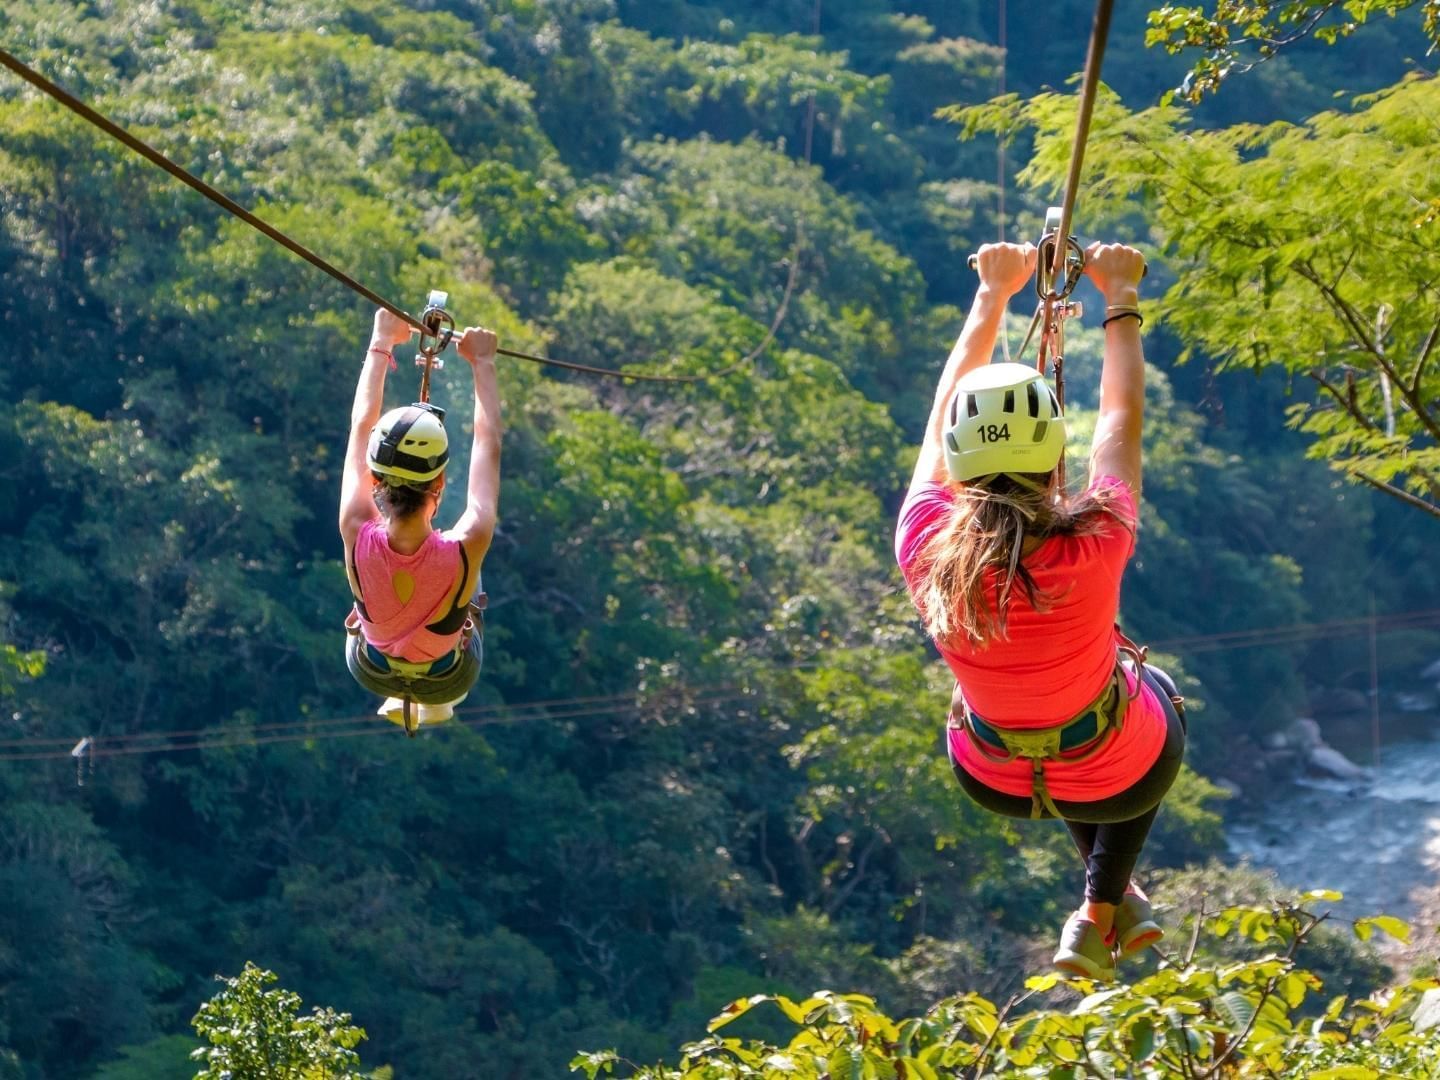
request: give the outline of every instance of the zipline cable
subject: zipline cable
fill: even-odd
[[[6,51],[0,48],[0,64],[110,136],[266,236],[366,299],[400,318],[422,335],[429,332],[421,320],[378,294],[192,173]],[[692,375],[667,375],[602,368],[501,347],[496,352],[508,357],[603,377],[660,383],[691,384],[707,382],[729,373],[741,365],[734,365],[722,372]]]
[[[1151,649],[1167,651],[1183,651],[1187,653],[1218,651],[1240,648],[1294,646],[1322,640],[1331,640],[1369,634],[1372,624],[1369,616],[1321,623],[1304,623],[1281,627],[1190,636],[1150,642]],[[1440,608],[1375,618],[1374,629],[1385,632],[1426,629],[1440,625]]]
[[[1040,300],[1020,349],[1022,357],[1038,329],[1037,368],[1048,377],[1053,374],[1056,397],[1064,411],[1063,322],[1072,312],[1068,298],[1083,269],[1083,253],[1071,243],[1070,231],[1113,8],[1113,0],[1097,0],[1086,56],[1076,122],[1061,205],[1048,213],[1036,268],[1036,289]],[[967,262],[973,270],[978,268],[978,257],[972,254]],[[1058,467],[1062,485],[1065,469],[1063,460]],[[1078,260],[1073,271],[1069,264],[1072,253]]]
[[[1007,186],[1005,141],[1003,135],[997,135],[997,199],[998,239],[1003,243],[1006,238],[1006,190]],[[998,74],[998,96],[1004,98],[1007,87],[1008,43],[1008,16],[1006,0],[997,0],[998,46],[1001,52]],[[1007,342],[1006,359],[1009,359]]]
[[[175,178],[368,300],[401,318],[418,331],[426,329],[418,319],[394,305],[250,211],[59,86],[46,78],[5,50],[0,49],[0,63],[40,90]]]
[[[639,690],[631,690],[612,694],[469,706],[455,713],[475,717],[581,706],[598,706],[624,701],[634,701],[648,692]],[[249,725],[244,729],[247,733],[295,730],[373,721],[376,714],[370,712],[345,716],[319,718],[311,717]],[[161,739],[181,739],[214,735],[219,729],[213,726],[206,728],[129,732],[99,736],[107,745]],[[5,739],[0,739],[0,747],[33,747],[47,744],[68,746],[74,744],[75,736],[49,737],[39,736]],[[687,688],[698,692],[732,688],[733,683]]]
[[[134,732],[94,737],[97,757],[326,739],[390,732],[390,727],[370,712],[356,715],[271,722],[237,729],[211,728]],[[1202,652],[1261,647],[1286,647],[1366,635],[1428,629],[1440,625],[1440,607],[1351,618],[1174,637],[1149,642],[1154,651]],[[510,704],[479,705],[456,710],[454,724],[475,727],[521,724],[608,715],[638,707],[646,697],[665,705],[667,689],[652,693],[638,690],[613,694],[539,700]],[[19,737],[0,740],[0,761],[69,759],[76,736],[57,737]],[[681,688],[694,695],[674,700],[678,707],[723,703],[749,696],[750,691],[739,683],[721,683]]]
[[[1004,243],[1006,239],[1007,156],[1004,136],[1000,133],[997,137],[997,213],[998,241]],[[1008,42],[1008,13],[1006,0],[997,0],[998,45],[1001,52],[998,75],[998,97],[1004,98],[1007,88]],[[1005,320],[1002,316],[1000,328],[1000,338],[1004,362],[1011,362],[1011,352],[1009,344],[1009,330]]]
[[[1106,46],[1114,0],[1097,0],[1084,71],[1076,125],[1063,197],[1057,238],[1052,259],[1052,275],[1062,275],[1067,253],[1067,245],[1097,91],[1100,71]]]
[[[286,731],[256,736],[248,730],[211,729],[207,737],[182,740],[168,744],[112,746],[105,738],[93,739],[83,755],[89,759],[209,750],[232,749],[287,743],[392,734],[392,725],[372,715],[355,719],[362,725],[323,731]],[[514,712],[483,716],[467,716],[468,710],[457,710],[455,718],[427,730],[441,731],[458,726],[475,728],[603,717],[634,710],[640,703],[638,693],[633,700],[617,700],[600,706],[550,710],[542,712],[517,707]],[[750,696],[745,689],[737,686],[718,686],[709,691],[677,702],[677,707],[694,707],[721,704]],[[0,762],[73,760],[75,756],[69,749],[43,750],[0,753]]]

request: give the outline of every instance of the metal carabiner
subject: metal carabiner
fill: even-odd
[[[429,294],[420,320],[427,330],[420,332],[416,360],[417,366],[433,363],[436,369],[443,370],[443,360],[440,355],[453,340],[455,332],[455,321],[445,308],[449,293],[433,289]]]
[[[426,305],[420,319],[426,330],[420,331],[415,363],[422,368],[419,398],[420,403],[428,403],[431,374],[433,370],[443,370],[444,363],[440,355],[448,346],[455,336],[455,321],[445,308],[449,293],[434,289],[428,295]]]
[[[1074,236],[1065,238],[1065,255],[1063,268],[1054,266],[1060,241],[1058,234],[1062,212],[1061,207],[1050,207],[1047,211],[1044,231],[1038,246],[1035,285],[1037,295],[1043,302],[1047,297],[1057,300],[1067,299],[1083,275],[1085,261],[1084,252]],[[1055,287],[1055,276],[1057,269],[1064,269],[1059,289]]]

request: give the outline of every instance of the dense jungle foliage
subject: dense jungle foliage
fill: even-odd
[[[342,620],[349,603],[334,514],[354,380],[372,309],[354,295],[10,77],[0,80],[0,1079],[169,1080],[194,1075],[192,1023],[218,972],[240,979],[249,961],[364,1027],[363,1061],[398,1078],[563,1076],[577,1052],[613,1048],[637,1063],[673,1056],[726,1002],[757,993],[803,1002],[820,986],[867,996],[903,1016],[961,990],[1000,1000],[1023,989],[1075,899],[1079,870],[1060,829],[993,819],[962,800],[939,751],[948,684],[914,619],[890,554],[894,516],[935,378],[969,302],[964,255],[999,231],[996,142],[1010,134],[1004,229],[1031,236],[1053,196],[1066,86],[1082,61],[1090,4],[1010,5],[1007,56],[994,6],[965,0],[8,0],[0,9],[3,45],[367,284],[413,309],[439,287],[462,323],[486,323],[505,345],[607,367],[727,373],[686,386],[600,380],[502,361],[505,430],[501,522],[483,574],[490,595],[484,678],[450,728],[411,741],[377,718],[341,663]],[[1183,113],[1159,98],[1184,78],[1188,57],[1145,46],[1149,6],[1120,2],[1106,66],[1094,209],[1081,231],[1149,244],[1152,364],[1141,552],[1128,573],[1124,622],[1178,675],[1194,707],[1188,771],[1167,802],[1147,853],[1149,868],[1178,868],[1224,855],[1220,780],[1246,781],[1265,735],[1306,711],[1305,693],[1368,671],[1363,640],[1171,651],[1167,643],[1251,629],[1440,606],[1433,520],[1434,406],[1422,355],[1412,406],[1364,368],[1347,397],[1351,339],[1305,314],[1324,303],[1296,284],[1297,265],[1321,277],[1341,247],[1309,248],[1299,219],[1265,201],[1334,213],[1352,243],[1440,244],[1440,193],[1406,109],[1435,115],[1433,80],[1395,86],[1426,46],[1422,6],[1397,5],[1337,47],[1302,39]],[[1416,270],[1372,251],[1373,292],[1345,292],[1370,322],[1373,344],[1418,351],[1435,309],[1433,279],[1391,296],[1391,279]],[[1154,165],[1103,145],[1106,129],[1190,155],[1176,169],[1234,194],[1174,203]],[[1343,940],[1328,941],[1309,962],[1333,994],[1366,995],[1387,977]],[[1100,331],[1071,329],[1070,400],[1082,436],[1093,407]],[[1337,186],[1326,139],[1364,140],[1372,171]],[[1435,653],[1434,634],[1387,636],[1384,663],[1397,671]],[[1307,374],[1339,372],[1339,424]],[[463,405],[463,365],[439,375],[435,399]],[[391,400],[409,400],[416,375],[407,360],[390,380]],[[1001,85],[1015,100],[940,120],[937,109],[983,105]],[[1261,353],[1223,335],[1248,333],[1241,320],[1265,325]],[[1388,201],[1387,153],[1412,185]],[[267,1009],[256,970],[234,987]],[[1287,356],[1287,323],[1299,323],[1306,356]],[[1256,244],[1279,246],[1277,260],[1243,261]],[[70,749],[88,736],[95,754],[77,764]]]

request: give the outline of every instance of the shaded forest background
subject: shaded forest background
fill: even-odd
[[[475,721],[409,741],[383,723],[322,726],[370,707],[340,662],[347,593],[333,517],[350,397],[370,324],[365,303],[11,79],[0,82],[0,537],[0,1078],[188,1077],[189,1022],[217,974],[255,960],[311,1000],[342,1006],[368,1031],[364,1060],[425,1077],[561,1075],[577,1048],[619,1046],[633,1059],[656,1059],[730,999],[759,990],[803,996],[821,984],[875,993],[898,1015],[962,985],[1001,995],[1017,985],[1077,895],[1077,870],[1061,830],[991,819],[960,800],[939,748],[947,682],[914,621],[889,552],[892,523],[931,390],[974,285],[963,256],[999,232],[996,145],[933,118],[937,108],[991,99],[1001,79],[1021,97],[1064,85],[1081,64],[1090,4],[1011,5],[1004,56],[992,4],[914,0],[687,3],[676,0],[437,0],[408,9],[371,0],[6,3],[0,18],[5,46],[383,294],[415,309],[430,288],[447,288],[458,320],[496,327],[504,344],[608,367],[698,373],[729,368],[763,341],[797,257],[794,290],[772,344],[727,376],[682,388],[595,380],[502,363],[506,430],[500,527],[483,575],[491,600]],[[1165,654],[1176,639],[1440,605],[1432,522],[1341,480],[1283,423],[1297,386],[1280,375],[1216,374],[1205,351],[1153,324],[1146,329],[1152,382],[1143,536],[1125,588],[1125,626],[1156,645],[1196,705],[1191,762],[1158,825],[1151,864],[1176,869],[1223,853],[1221,779],[1260,799],[1245,769],[1265,736],[1308,711],[1308,694],[1369,679],[1363,640]],[[1198,125],[1299,120],[1403,76],[1416,27],[1404,18],[1367,27],[1365,48],[1298,47],[1196,108]],[[1120,3],[1104,76],[1124,103],[1141,109],[1177,83],[1185,63],[1143,47],[1145,4]],[[1071,334],[1070,397],[1082,433],[1098,367],[1096,320]],[[1007,235],[1033,236],[1047,199],[1006,180]],[[1436,651],[1435,634],[1387,638],[1385,669],[1403,678]],[[82,787],[67,750],[83,736],[148,751],[97,758]],[[1119,239],[1150,241],[1146,206],[1106,210]],[[234,743],[194,752],[133,736],[186,730]],[[1332,971],[1359,984],[1383,973],[1337,946]],[[436,400],[464,402],[465,371],[445,370]],[[408,401],[415,374],[403,360],[390,398]]]

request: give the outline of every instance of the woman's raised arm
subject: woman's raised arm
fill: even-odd
[[[1101,378],[1099,411],[1090,458],[1091,477],[1114,476],[1127,484],[1137,499],[1140,495],[1142,472],[1141,451],[1144,405],[1144,360],[1138,312],[1138,286],[1146,265],[1140,251],[1124,245],[1095,243],[1087,249],[1085,271],[1106,298],[1104,357]]]
[[[912,492],[919,484],[943,481],[945,473],[942,439],[945,426],[945,409],[961,377],[971,370],[990,362],[1009,300],[1033,274],[1036,263],[1036,247],[1031,244],[982,244],[976,256],[980,283],[965,323],[941,374],[910,485]]]

